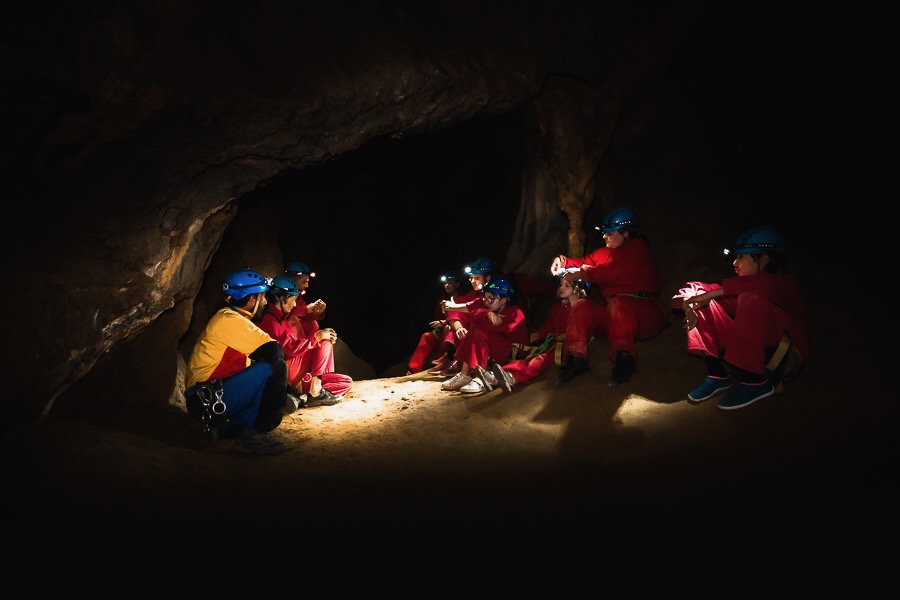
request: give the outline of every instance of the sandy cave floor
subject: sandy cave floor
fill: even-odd
[[[357,560],[383,556],[384,547],[400,549],[408,561],[436,559],[464,548],[467,556],[535,556],[593,562],[604,557],[643,569],[656,562],[678,573],[698,557],[713,563],[734,552],[748,553],[749,564],[765,563],[771,575],[821,571],[848,583],[882,560],[896,560],[895,494],[884,473],[896,472],[893,426],[896,409],[872,381],[871,390],[834,376],[841,367],[837,349],[821,343],[818,358],[785,392],[738,411],[720,411],[713,400],[693,406],[684,396],[704,375],[702,363],[683,352],[683,332],[672,326],[654,340],[640,343],[639,372],[624,386],[609,388],[605,344],[591,343],[591,372],[563,386],[554,385],[555,369],[510,394],[465,395],[440,391],[441,378],[426,375],[358,381],[340,405],[301,410],[285,418],[276,435],[293,448],[280,456],[250,457],[230,452],[228,439],[207,448],[196,426],[174,406],[151,417],[138,413],[119,415],[102,424],[47,419],[37,430],[10,434],[2,439],[4,494],[18,539],[55,544],[80,543],[85,537],[170,542],[222,535],[219,522],[231,521],[228,538],[299,534],[307,543]]]

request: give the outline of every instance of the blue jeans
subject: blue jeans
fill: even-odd
[[[271,364],[264,362],[257,362],[236,374],[223,380],[223,398],[226,408],[223,416],[228,419],[228,429],[236,431],[253,428],[260,406],[265,387],[273,372]],[[203,382],[199,382],[185,391],[185,398],[194,395]]]

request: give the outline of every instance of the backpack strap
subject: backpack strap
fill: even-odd
[[[778,371],[792,346],[792,342],[786,332],[766,366],[766,370],[776,375],[775,388],[775,393],[782,393],[784,387],[783,383],[784,373]]]

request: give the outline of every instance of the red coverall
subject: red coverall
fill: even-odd
[[[588,345],[591,337],[605,338],[609,345],[609,359],[614,363],[617,352],[626,351],[637,360],[636,340],[650,339],[660,333],[669,323],[671,316],[669,307],[660,297],[656,270],[648,242],[644,237],[633,236],[615,250],[604,246],[583,257],[571,258],[563,256],[563,267],[584,268],[583,280],[595,285],[606,301],[583,299],[574,304],[566,332],[565,352],[588,357]]]
[[[514,360],[503,366],[504,370],[512,374],[515,378],[516,384],[523,384],[538,376],[555,363],[556,345],[559,341],[550,345],[544,352],[529,359],[520,359]],[[560,336],[565,333],[571,310],[571,306],[568,301],[564,302],[560,301],[552,307],[549,315],[545,322],[537,331],[539,341],[544,339],[549,335]]]
[[[298,319],[299,323],[303,330],[303,334],[308,338],[312,338],[316,332],[320,329],[318,321],[324,318],[324,312],[315,315],[311,315],[308,309],[308,305],[302,295],[298,295],[295,307],[291,311],[290,316]]]
[[[459,344],[455,356],[456,360],[471,367],[480,366],[485,369],[489,367],[489,359],[504,365],[511,354],[513,343],[528,343],[528,334],[525,313],[517,306],[508,304],[497,313],[502,319],[501,325],[496,326],[489,320],[487,308],[469,308],[467,334]]]
[[[704,356],[722,357],[725,362],[754,374],[764,374],[767,349],[776,348],[786,332],[803,363],[807,362],[809,350],[807,308],[794,277],[786,274],[763,273],[732,277],[723,280],[722,285],[690,282],[691,287],[699,294],[723,287],[723,296],[711,300],[707,306],[699,309],[696,327],[687,332],[688,353]]]
[[[287,367],[289,384],[303,393],[309,392],[309,378],[303,378],[308,374],[320,377],[323,388],[336,395],[344,395],[352,386],[352,378],[346,375],[334,373],[333,343],[329,342],[318,343],[312,334],[306,333],[301,321],[293,310],[288,317],[277,307],[270,304],[266,309],[258,326],[282,345]],[[318,329],[318,323],[311,316],[308,320]]]
[[[446,338],[446,326],[443,330],[430,330],[423,333],[409,361],[408,366],[409,371],[413,373],[417,373],[423,370],[426,362],[431,356],[437,353],[441,340]],[[445,317],[441,307],[441,303],[446,300],[451,300],[450,296],[442,294],[436,302],[434,317],[432,320],[443,320]]]
[[[448,321],[455,320],[459,320],[462,326],[468,330],[473,310],[483,308],[483,302],[482,300],[483,290],[475,290],[473,289],[465,294],[456,298],[454,303],[461,304],[466,304],[469,312],[449,311],[442,317]],[[457,345],[456,333],[449,326],[444,334],[443,342],[454,347]]]

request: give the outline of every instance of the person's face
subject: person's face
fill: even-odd
[[[449,295],[454,295],[459,287],[459,282],[455,281],[446,281],[443,285],[444,291]]]
[[[627,238],[627,232],[623,233],[622,231],[615,231],[611,232],[602,234],[607,247],[611,249],[615,249],[622,245]]]
[[[470,284],[473,290],[480,291],[487,282],[487,278],[485,275],[477,274],[469,274],[469,280]]]
[[[753,275],[759,273],[763,266],[751,253],[745,254],[737,254],[732,264],[735,272],[738,276]]]
[[[287,313],[291,311],[296,307],[297,301],[297,296],[288,295],[281,300],[281,305],[282,312]]]
[[[557,296],[561,299],[568,299],[572,296],[574,292],[573,283],[561,278]]]
[[[498,296],[491,292],[488,292],[483,295],[482,299],[485,307],[489,310],[495,312],[501,309],[504,306],[503,297]]]
[[[309,286],[309,282],[310,278],[308,275],[293,275],[292,278],[300,291],[301,295],[305,294]]]

